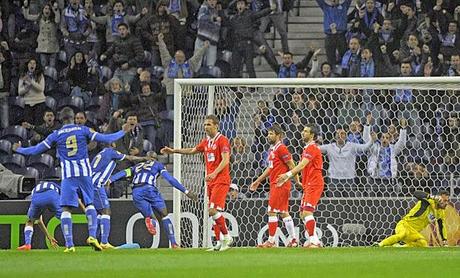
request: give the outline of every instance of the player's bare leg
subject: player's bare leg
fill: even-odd
[[[282,218],[289,235],[289,241],[286,247],[298,247],[298,240],[296,237],[295,232],[295,228],[292,217],[288,214],[290,213],[281,213],[280,215]]]
[[[309,237],[307,241],[304,243],[304,247],[309,248],[318,248],[322,247],[322,244],[318,237],[316,233],[316,222],[312,211],[305,210],[301,212],[301,218],[304,220],[305,228]]]

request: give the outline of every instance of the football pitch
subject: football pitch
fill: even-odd
[[[79,247],[76,253],[65,254],[60,250],[36,250],[25,252],[6,250],[0,252],[0,277],[76,277],[80,278],[109,277],[233,277],[371,277],[460,277],[460,248],[425,248],[419,249],[397,248],[342,248],[306,249],[300,248],[290,249],[280,248],[276,249],[234,248],[224,252],[206,252],[201,249],[182,249],[178,250],[158,249],[116,250],[100,252],[95,252],[87,248]]]

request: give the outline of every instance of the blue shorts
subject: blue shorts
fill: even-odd
[[[60,204],[60,195],[54,190],[47,190],[42,192],[34,193],[32,196],[31,203],[29,207],[27,215],[29,219],[38,219],[47,208],[50,212],[54,213],[56,218],[60,219],[62,211]]]
[[[146,185],[141,187],[135,187],[132,192],[133,199],[135,207],[141,212],[144,217],[149,217],[153,215],[153,210],[159,212],[167,208],[164,200],[157,188],[150,185]]]
[[[72,177],[70,178],[66,178],[62,180],[61,185],[61,203],[60,201],[61,206],[77,207],[79,206],[78,199],[80,197],[84,205],[87,206],[93,203],[94,192],[94,188],[91,177]]]
[[[99,210],[106,209],[110,208],[110,205],[105,188],[103,187],[96,187],[98,188],[94,188],[94,198],[93,202],[95,209],[99,211]]]

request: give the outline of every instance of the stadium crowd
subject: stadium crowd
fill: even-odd
[[[103,132],[117,131],[125,121],[137,127],[115,143],[115,149],[126,154],[137,155],[150,150],[158,151],[172,140],[174,79],[200,77],[242,77],[244,64],[247,77],[256,77],[253,60],[256,55],[262,55],[279,78],[325,77],[430,76],[456,76],[460,74],[460,41],[458,27],[460,11],[460,0],[397,1],[373,0],[362,1],[316,0],[324,15],[325,51],[326,61],[320,64],[319,49],[309,49],[302,61],[294,62],[287,35],[286,13],[295,4],[291,1],[247,0],[226,1],[206,0],[202,3],[196,0],[122,0],[2,1],[0,29],[0,85],[1,163],[21,174],[25,165],[36,168],[36,175],[43,178],[56,175],[53,153],[42,155],[36,162],[11,152],[11,143],[20,140],[26,145],[34,145],[60,126],[56,119],[56,112],[67,105],[77,111],[76,122]],[[324,152],[329,164],[329,182],[338,190],[326,189],[326,195],[335,197],[350,196],[347,184],[379,185],[388,183],[391,195],[411,186],[428,190],[449,188],[450,174],[459,175],[459,96],[457,91],[383,90],[279,90],[273,100],[258,102],[258,111],[254,117],[254,139],[251,146],[246,146],[246,139],[237,135],[235,125],[241,94],[232,100],[221,99],[215,112],[220,118],[222,132],[233,141],[233,161],[245,161],[232,164],[234,181],[245,191],[250,182],[239,180],[238,176],[248,179],[248,174],[264,168],[263,160],[267,147],[265,130],[277,122],[285,128],[292,154],[299,155],[301,148],[300,132],[304,123],[315,122],[321,127]],[[332,172],[339,158],[331,148],[347,148],[347,144],[367,145],[364,153],[352,152],[357,164],[355,173]],[[281,64],[263,35],[271,23],[281,36]],[[102,145],[90,144],[90,154],[97,154]],[[372,125],[369,136],[363,134],[363,124]],[[367,188],[364,192],[387,192]],[[128,162],[122,162],[119,168],[126,168]],[[112,198],[121,194],[113,192]]]

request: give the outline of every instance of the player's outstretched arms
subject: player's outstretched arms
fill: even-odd
[[[23,148],[25,147],[21,147],[21,142],[15,143],[13,144],[12,149],[14,151],[21,154],[26,155],[36,155],[42,153],[46,151],[51,148],[43,141],[38,144],[34,146]]]
[[[195,148],[188,148],[176,149],[165,146],[160,151],[161,154],[171,154],[175,153],[189,155],[195,154],[200,152]]]
[[[129,155],[126,155],[126,159],[132,162],[136,163],[140,162],[144,162],[149,161],[149,158],[145,157],[141,157]]]

